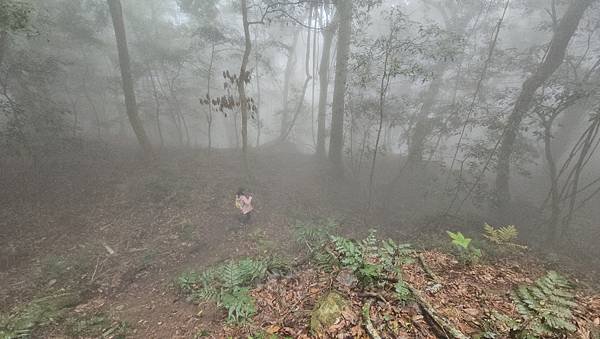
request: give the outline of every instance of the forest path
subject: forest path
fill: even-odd
[[[159,165],[149,166],[128,156],[67,162],[46,171],[45,177],[27,177],[17,174],[6,176],[2,182],[0,221],[1,225],[0,241],[6,245],[0,264],[0,311],[8,311],[12,306],[25,303],[46,289],[87,289],[91,298],[77,309],[85,313],[101,311],[132,324],[139,338],[166,338],[178,333],[187,338],[199,323],[192,305],[177,299],[172,283],[178,273],[191,269],[199,269],[224,260],[245,255],[288,255],[293,253],[293,220],[339,214],[340,209],[333,207],[336,193],[332,193],[330,182],[312,156],[295,153],[285,154],[272,150],[257,154],[251,164],[254,174],[252,179],[245,178],[238,152],[217,150],[211,154],[191,152],[164,155]],[[241,226],[233,202],[234,192],[241,186],[245,187],[255,195],[256,211],[250,225]]]

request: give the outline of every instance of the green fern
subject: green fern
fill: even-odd
[[[515,243],[518,236],[518,232],[517,228],[513,225],[504,226],[504,227],[495,228],[485,222],[484,227],[484,232],[483,236],[490,242],[496,245],[506,247],[511,249],[515,249],[522,250],[528,247]]]
[[[218,303],[218,305],[224,307],[228,312],[228,321],[237,322],[245,321],[254,315],[256,311],[253,298],[250,296],[248,288],[236,287],[229,292],[222,294]]]
[[[566,279],[554,271],[549,271],[546,275],[537,280],[534,284],[526,286],[520,286],[512,293],[512,297],[518,311],[525,319],[525,327],[518,331],[524,336],[546,336],[554,334],[563,334],[567,332],[572,332],[577,329],[573,324],[573,317],[572,308],[577,306],[574,300],[574,295],[572,292],[572,288]]]
[[[361,249],[355,241],[338,236],[331,236],[331,240],[335,250],[339,255],[342,266],[350,268],[355,271],[363,264],[363,257]]]
[[[258,260],[250,258],[245,258],[237,261],[231,260],[221,265],[207,269],[201,273],[191,272],[186,272],[180,275],[177,279],[177,283],[182,292],[189,295],[190,300],[214,300],[219,305],[228,310],[228,319],[232,321],[246,320],[253,312],[253,303],[249,293],[248,287],[265,276],[270,269],[284,270],[282,262],[267,260]]]
[[[408,284],[403,280],[399,279],[397,283],[395,283],[394,287],[394,291],[396,296],[400,301],[405,302],[409,301],[412,295],[412,293],[410,289]]]
[[[297,221],[295,227],[295,234],[296,240],[299,244],[306,245],[308,249],[311,253],[320,249],[328,240],[332,231],[339,225],[336,220],[330,218],[318,223],[309,222],[309,223]]]
[[[398,245],[392,240],[378,241],[375,235],[375,231],[371,231],[368,236],[364,239],[357,241],[338,236],[331,236],[331,242],[333,251],[341,266],[352,270],[363,284],[370,284],[377,281],[384,275],[393,276],[399,273],[401,265],[411,261],[414,250],[408,245]]]

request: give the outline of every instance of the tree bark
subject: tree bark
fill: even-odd
[[[138,114],[138,109],[135,96],[133,80],[130,67],[130,60],[127,43],[125,26],[124,24],[122,8],[120,0],[107,0],[109,7],[113,23],[118,51],[122,82],[125,100],[127,114],[131,125],[139,143],[146,157],[152,157],[153,153],[152,148]]]
[[[337,27],[337,20],[335,16],[334,18],[323,32],[323,49],[320,62],[319,71],[319,98],[317,124],[317,141],[316,152],[318,156],[323,157],[325,156],[326,122],[326,112],[329,81],[329,67],[331,56],[331,51],[332,43]]]
[[[213,41],[211,49],[211,53],[209,66],[207,80],[207,96],[208,100],[211,100],[210,92],[211,88],[211,83],[213,70],[213,66],[215,51],[215,44]],[[208,151],[210,152],[212,149],[212,130],[213,118],[212,109],[212,105],[209,101],[208,105],[208,109],[206,115],[207,122],[208,126]]]
[[[160,100],[158,91],[152,70],[150,68],[148,69],[149,77],[151,82],[153,93],[153,97],[155,101],[155,115],[157,131],[159,136],[161,149],[163,146],[164,148],[164,140],[162,132],[161,124],[160,119],[160,111],[161,109],[160,104]]]
[[[240,102],[240,106],[242,125],[242,149],[245,162],[247,159],[247,138],[248,108],[245,87],[246,81],[248,77],[246,70],[250,53],[252,48],[249,29],[247,0],[241,0],[243,23],[245,42],[245,47],[238,80],[238,90]]]
[[[437,70],[433,72],[436,74],[436,78],[432,80],[423,98],[422,105],[417,117],[417,121],[412,130],[413,132],[410,138],[408,157],[408,163],[413,164],[419,163],[422,161],[425,148],[425,143],[433,127],[429,118],[429,114],[431,113],[443,81],[442,79],[447,67],[445,63],[436,65]]]
[[[507,216],[507,211],[510,200],[509,181],[510,175],[510,161],[521,122],[526,114],[530,107],[535,93],[539,88],[554,72],[562,63],[567,47],[585,11],[595,0],[572,0],[569,5],[556,30],[550,43],[550,47],[544,59],[537,69],[523,84],[521,92],[508,119],[507,125],[503,134],[500,145],[496,171],[495,190],[496,207],[500,215]]]
[[[333,98],[332,111],[331,134],[329,148],[329,158],[332,162],[337,173],[343,173],[343,145],[344,111],[345,95],[350,44],[351,40],[352,16],[352,0],[340,1],[337,4],[340,23],[338,36],[336,62],[334,90]]]
[[[280,129],[280,139],[285,134],[289,124],[289,91],[292,74],[296,63],[295,50],[297,43],[299,31],[295,31],[294,33],[292,45],[288,46],[288,59],[287,59],[284,77],[284,84],[282,96],[281,128]]]

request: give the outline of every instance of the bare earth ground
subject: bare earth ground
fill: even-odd
[[[187,302],[179,296],[172,283],[177,274],[188,269],[200,269],[224,260],[246,255],[277,254],[294,256],[292,226],[294,219],[336,216],[347,228],[341,232],[350,233],[361,226],[360,201],[350,185],[327,175],[313,157],[287,151],[268,150],[257,154],[250,163],[255,177],[244,178],[241,160],[234,151],[216,151],[209,156],[204,151],[164,154],[159,165],[149,165],[125,154],[102,156],[55,165],[41,177],[4,168],[0,183],[0,242],[2,249],[0,264],[0,311],[4,312],[47,291],[76,288],[85,290],[83,301],[74,311],[81,314],[104,312],[131,325],[133,338],[190,338],[205,328],[217,334],[225,318],[222,312],[206,306],[199,317],[198,307]],[[241,185],[250,189],[256,197],[257,211],[250,226],[240,226],[233,204],[233,194]],[[43,337],[62,337],[63,333],[60,327],[39,335]],[[588,298],[598,304],[597,295]],[[310,309],[312,303],[307,299],[306,309]]]

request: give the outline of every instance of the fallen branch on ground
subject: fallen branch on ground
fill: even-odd
[[[362,311],[364,325],[366,330],[372,339],[381,339],[381,337],[378,332],[374,327],[371,320],[370,315],[370,309],[372,304],[372,300],[368,300],[364,305]]]
[[[427,276],[432,280],[437,283],[440,283],[440,281],[436,274],[433,272],[425,262],[424,258],[423,258],[422,254],[418,254],[417,258],[420,265]]]

